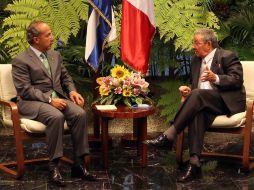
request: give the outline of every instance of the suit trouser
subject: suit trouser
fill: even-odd
[[[69,100],[65,100],[67,104],[66,110],[61,111],[51,105],[46,103],[42,104],[42,105],[38,111],[38,117],[35,119],[43,123],[47,126],[46,131],[46,141],[48,148],[49,155],[49,159],[52,160],[63,156],[63,144],[64,124],[65,120],[70,128],[71,133],[71,137],[73,145],[74,157],[76,158],[89,153],[88,136],[86,121],[86,112],[80,107]]]
[[[190,155],[195,154],[200,155],[203,148],[204,135],[207,128],[209,128],[217,115],[228,114],[230,113],[222,98],[217,90],[194,89],[191,93],[186,99],[181,106],[174,119],[174,126],[178,134],[182,131],[188,126],[189,148]]]

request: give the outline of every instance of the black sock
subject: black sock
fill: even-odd
[[[199,167],[201,166],[200,160],[198,155],[194,154],[193,153],[190,157],[190,163]]]
[[[56,158],[54,159],[49,161],[49,168],[52,169],[56,167],[58,167],[59,162],[60,158]]]
[[[84,156],[83,155],[81,156],[75,156],[74,158],[74,162],[73,166],[75,167],[76,166],[82,165],[83,167],[84,161]]]
[[[169,140],[174,140],[177,133],[175,128],[174,125],[172,125],[162,134],[166,135]]]

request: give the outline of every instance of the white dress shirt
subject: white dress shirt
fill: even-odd
[[[42,52],[31,46],[30,47],[32,50],[41,61],[43,64],[43,58],[41,56]]]
[[[214,50],[209,53],[206,57],[202,59],[202,61],[200,69],[200,75],[198,87],[200,89],[213,89],[211,85],[210,81],[207,81],[201,82],[201,77],[205,75],[204,71],[208,68],[210,71],[211,66],[214,56],[216,49],[216,47]],[[219,78],[217,74],[216,77],[216,81],[213,83],[218,84],[219,84]]]

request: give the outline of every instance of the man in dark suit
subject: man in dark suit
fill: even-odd
[[[246,98],[245,89],[243,85],[243,71],[242,66],[237,56],[232,52],[219,48],[216,33],[210,29],[201,29],[195,32],[193,43],[193,49],[195,53],[191,62],[191,86],[181,86],[179,90],[182,96],[185,99],[175,116],[172,126],[160,136],[154,139],[145,141],[145,143],[158,147],[169,145],[172,147],[173,141],[177,133],[180,133],[187,125],[188,127],[189,139],[190,163],[185,174],[178,179],[179,182],[185,182],[201,176],[201,164],[199,159],[203,146],[204,134],[207,128],[211,126],[216,116],[224,114],[231,115],[245,110],[246,102]]]
[[[20,114],[24,117],[29,119],[33,119],[41,122],[47,126],[46,131],[46,140],[48,148],[49,158],[49,167],[50,179],[55,185],[64,186],[64,182],[58,168],[59,159],[63,156],[63,141],[64,123],[66,120],[71,132],[71,138],[73,142],[74,156],[74,164],[71,171],[71,176],[80,178],[84,180],[95,180],[96,176],[90,174],[83,166],[85,157],[89,155],[88,135],[86,123],[86,112],[82,108],[84,104],[84,100],[81,95],[77,92],[71,77],[68,73],[63,64],[62,58],[58,52],[50,49],[54,39],[49,26],[44,21],[33,21],[27,29],[27,39],[30,45],[30,46],[27,50],[16,57],[12,62],[12,73],[14,82],[18,96],[18,101],[17,103]]]

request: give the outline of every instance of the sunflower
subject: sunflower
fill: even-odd
[[[123,92],[123,96],[128,97],[129,97],[133,94],[132,93],[131,89],[124,89]]]
[[[112,69],[111,70],[111,76],[115,78],[121,79],[122,80],[127,76],[129,75],[129,71],[128,70],[124,68],[124,66],[117,65]]]

